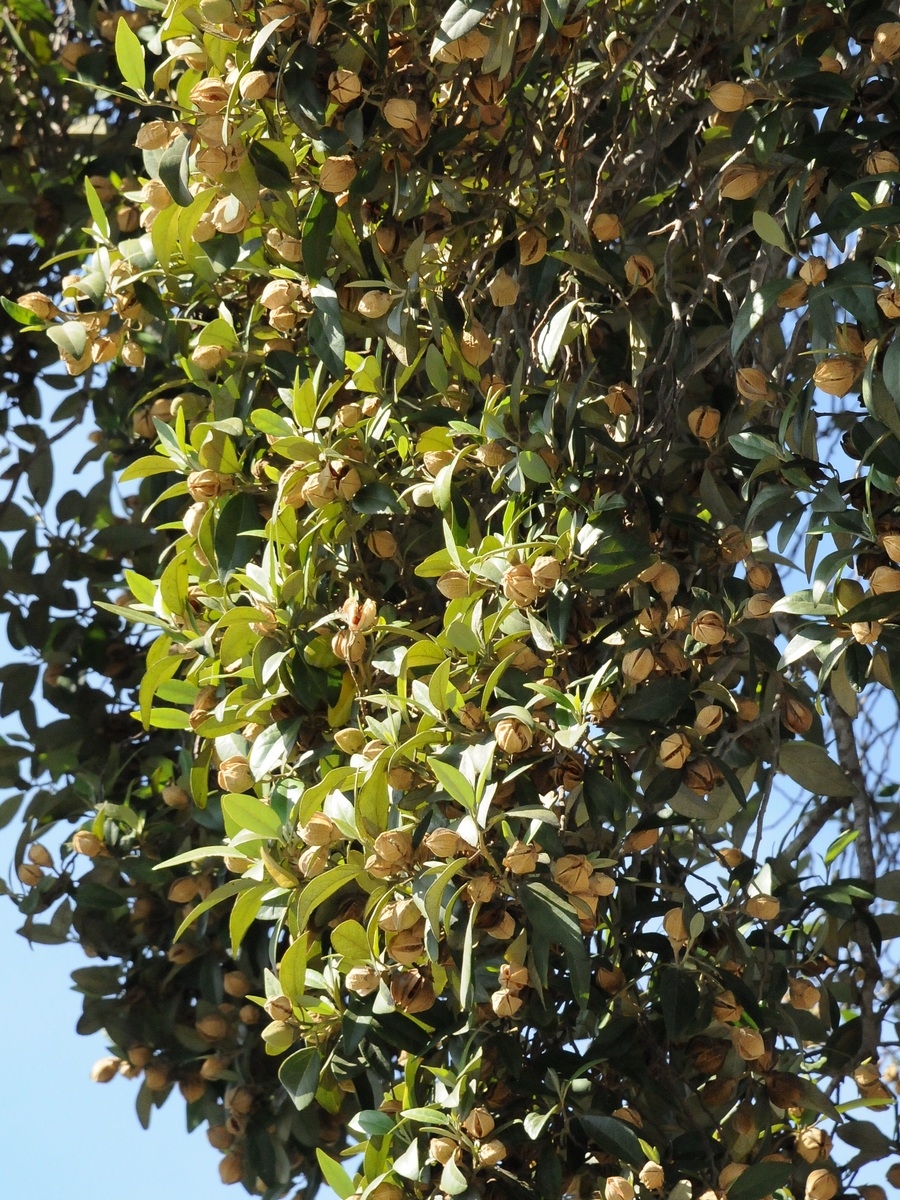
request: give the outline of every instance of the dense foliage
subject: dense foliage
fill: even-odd
[[[221,1177],[273,1198],[327,1181],[341,1197],[551,1197],[876,1200],[895,1182],[892,939],[899,931],[896,796],[878,727],[900,689],[900,206],[900,21],[874,3],[455,1],[451,4],[154,2],[124,14],[13,0],[1,92],[14,115],[0,161],[11,281],[2,336],[11,490],[2,503],[4,608],[19,661],[3,668],[2,711],[23,723],[1,750],[7,821],[26,803],[17,868],[27,937],[52,942],[74,937],[103,962],[75,973],[85,997],[82,1031],[107,1030],[113,1055],[94,1074],[139,1076],[141,1121],[176,1087],[222,1154]],[[48,386],[61,391],[58,421],[92,411],[103,481],[49,505],[53,452],[39,413]],[[29,698],[39,675],[58,720],[39,720]]]

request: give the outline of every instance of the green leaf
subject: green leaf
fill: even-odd
[[[569,903],[543,883],[530,883],[522,886],[520,898],[533,930],[532,947],[542,980],[546,981],[550,944],[557,943],[562,946],[569,968],[573,993],[581,1006],[586,1007],[588,1001],[590,984],[590,965],[584,938],[576,913]]]
[[[283,720],[267,727],[261,732],[253,743],[249,758],[249,769],[255,780],[261,780],[270,774],[280,771],[295,745],[301,722],[301,717],[288,720]]]
[[[279,838],[282,832],[282,821],[272,808],[255,796],[247,794],[228,794],[222,797],[222,810],[226,820],[239,830],[246,830],[266,838]]]
[[[314,1047],[307,1047],[297,1051],[282,1062],[278,1072],[279,1079],[298,1111],[304,1111],[313,1101],[318,1088],[322,1061],[319,1051]]]
[[[190,175],[189,171],[190,141],[184,134],[179,134],[161,156],[158,165],[159,177],[169,192],[174,202],[185,208],[191,204],[194,198],[188,187]]]
[[[778,248],[788,254],[788,248],[783,229],[771,215],[763,210],[756,210],[753,214],[753,228],[762,241]]]
[[[476,27],[484,18],[492,5],[492,0],[454,0],[441,22],[439,31],[434,40],[430,52],[432,59],[447,44],[462,37]]]
[[[317,282],[324,272],[328,257],[337,217],[337,205],[333,198],[324,193],[319,192],[313,202],[302,230],[302,250],[303,264],[311,285]]]
[[[700,993],[694,978],[686,971],[675,966],[665,966],[661,970],[657,987],[668,1037],[672,1040],[678,1040],[691,1026],[696,1018],[700,1002]]]
[[[728,1189],[728,1200],[762,1200],[789,1182],[792,1171],[791,1163],[775,1162],[760,1162],[752,1165],[735,1180]]]
[[[347,1200],[355,1191],[354,1183],[342,1165],[325,1153],[320,1147],[316,1147],[316,1156],[323,1175],[328,1185],[337,1195],[342,1200]]]
[[[585,1114],[578,1119],[591,1143],[635,1167],[642,1166],[646,1158],[637,1135],[633,1131],[630,1125],[613,1117],[599,1114]]]
[[[322,874],[308,881],[302,889],[297,905],[296,918],[297,930],[301,934],[308,928],[311,916],[317,907],[346,885],[357,878],[362,868],[357,865],[342,864],[331,868]]]
[[[4,296],[0,296],[0,304],[10,317],[18,323],[25,326],[32,326],[39,322],[39,328],[42,323],[35,313]]]
[[[824,858],[825,865],[829,865],[851,844],[856,840],[859,834],[859,830],[845,830],[833,841],[825,853]]]
[[[234,571],[243,568],[250,560],[257,546],[258,538],[250,536],[251,532],[258,532],[263,522],[257,503],[248,493],[243,492],[227,497],[218,516],[215,527],[214,544],[219,580],[223,585]]]
[[[96,190],[89,177],[86,176],[84,180],[85,193],[90,211],[96,227],[102,239],[107,240],[110,232],[108,218]],[[120,21],[120,26],[125,24]]]
[[[311,287],[311,297],[317,311],[308,323],[310,345],[318,358],[335,378],[344,378],[344,364],[345,342],[340,309],[334,287],[330,280],[323,276]]]
[[[440,1190],[446,1194],[453,1196],[463,1194],[468,1188],[468,1181],[456,1163],[454,1157],[450,1157],[443,1168],[440,1180]]]
[[[778,768],[798,784],[816,795],[842,797],[851,797],[856,793],[853,784],[837,763],[831,759],[824,748],[813,743],[802,741],[782,742],[778,758]]]
[[[537,347],[537,353],[541,367],[546,372],[550,371],[560,348],[564,336],[568,328],[571,316],[579,301],[575,299],[568,301],[561,306],[546,323],[538,336]]]
[[[118,66],[125,83],[140,95],[144,96],[146,75],[145,52],[143,44],[127,23],[122,14],[117,24],[115,38],[115,55]]]
[[[203,914],[224,901],[256,885],[255,881],[242,878],[236,878],[229,881],[217,888],[191,910],[182,922],[174,936],[173,941],[177,942],[185,931]]]
[[[429,757],[427,761],[428,765],[445,791],[457,801],[466,811],[471,811],[475,803],[475,797],[474,788],[458,768],[436,757]]]
[[[241,893],[236,899],[229,917],[229,932],[232,955],[236,956],[244,937],[257,916],[265,898],[272,890],[271,885],[267,882],[249,888]]]
[[[749,335],[763,318],[779,296],[789,285],[791,280],[786,279],[767,282],[745,298],[737,314],[732,331],[731,352],[735,355]]]
[[[293,941],[282,957],[278,970],[279,980],[283,991],[290,999],[295,1000],[305,993],[307,957],[307,944],[305,936],[301,935]]]

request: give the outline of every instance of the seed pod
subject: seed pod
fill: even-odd
[[[858,644],[865,645],[869,645],[877,642],[882,633],[883,627],[881,622],[877,621],[850,622],[850,631],[853,638]]]
[[[881,595],[900,591],[900,571],[886,566],[879,566],[870,576],[868,581],[872,595]]]
[[[105,1083],[111,1081],[119,1072],[121,1060],[116,1057],[105,1057],[96,1061],[93,1065],[90,1075],[93,1082],[98,1083]]]
[[[222,761],[219,767],[217,778],[218,786],[224,791],[235,793],[242,793],[250,790],[254,784],[254,780],[249,768],[249,760],[243,755],[233,755]]]
[[[828,273],[828,267],[825,259],[817,255],[810,255],[803,264],[798,272],[799,277],[810,286],[821,284],[826,280]]]
[[[553,555],[541,555],[531,566],[532,575],[535,583],[543,590],[551,590],[561,578],[562,570],[560,563]]]
[[[43,877],[43,871],[39,865],[32,863],[22,863],[17,867],[16,872],[17,877],[21,883],[27,887],[33,887],[37,885]]]
[[[447,598],[453,600],[467,595],[469,590],[469,578],[466,572],[459,570],[449,570],[439,577],[436,583],[438,591]]]
[[[16,303],[31,312],[40,320],[48,320],[57,315],[59,311],[57,307],[50,297],[40,292],[29,292],[18,297]]]
[[[501,590],[506,598],[518,607],[523,608],[530,606],[540,595],[541,588],[535,580],[530,567],[525,564],[512,564],[504,573],[501,580]]]
[[[394,98],[385,103],[382,110],[387,123],[393,128],[406,132],[416,127],[417,119],[416,102],[410,99]]]
[[[432,984],[418,969],[395,971],[391,976],[390,987],[391,996],[395,1006],[404,1012],[413,1014],[428,1010],[434,1005],[436,997]]]
[[[584,855],[576,854],[569,854],[561,857],[552,864],[552,874],[555,882],[565,891],[571,894],[579,894],[587,892],[593,871],[593,867]]]
[[[843,397],[853,389],[858,374],[856,366],[851,359],[841,356],[835,356],[826,359],[815,368],[812,378],[815,386],[828,395]]]
[[[477,1107],[459,1124],[473,1139],[480,1140],[488,1137],[495,1127],[495,1120],[489,1111],[483,1107]]]
[[[547,240],[544,234],[538,230],[529,228],[521,231],[518,236],[519,260],[522,266],[532,265],[540,261],[545,257],[547,249]]]
[[[611,414],[616,417],[630,414],[637,399],[636,389],[625,383],[619,383],[610,388],[603,398]]]
[[[321,189],[330,194],[338,194],[346,190],[357,176],[358,169],[352,157],[344,155],[325,159],[320,169],[318,182]]]
[[[404,865],[410,861],[412,853],[412,843],[411,834],[406,830],[392,830],[379,834],[374,843],[374,851],[380,858],[393,865]]]
[[[198,893],[198,882],[195,877],[187,876],[173,881],[167,892],[167,898],[171,903],[182,904],[190,902]]]
[[[881,537],[879,539],[883,549],[889,558],[896,563],[900,563],[900,534],[892,532]]]
[[[723,171],[719,184],[719,191],[722,198],[740,201],[749,198],[757,194],[766,181],[767,173],[750,163],[734,163]]]
[[[665,1173],[661,1165],[651,1161],[647,1161],[640,1170],[638,1177],[641,1185],[651,1191],[661,1191],[665,1184]]]
[[[894,173],[900,170],[900,161],[893,153],[883,150],[876,150],[867,157],[865,164],[865,173],[870,175]]]
[[[745,1061],[752,1061],[760,1057],[765,1052],[765,1041],[759,1032],[748,1027],[736,1027],[731,1030],[732,1042],[740,1057]]]
[[[534,740],[534,730],[523,721],[514,717],[504,717],[494,726],[494,735],[497,745],[503,753],[512,755],[524,753],[531,748]]]
[[[39,867],[46,868],[51,868],[53,864],[52,854],[40,843],[33,843],[28,850],[28,858],[31,863]]]
[[[460,338],[460,351],[466,362],[480,368],[490,358],[493,348],[492,340],[483,327],[477,322],[473,321],[469,329],[464,331]]]
[[[229,1030],[229,1023],[223,1014],[215,1012],[208,1014],[197,1021],[195,1027],[199,1035],[205,1040],[211,1042],[219,1041],[227,1037]]]
[[[590,716],[599,723],[610,720],[615,714],[617,710],[617,701],[610,691],[600,690],[593,694],[589,707]]]
[[[628,283],[634,288],[647,287],[653,280],[655,273],[655,264],[648,256],[639,254],[629,256],[625,263],[624,272]]]
[[[891,62],[900,55],[900,23],[894,22],[880,24],[875,30],[871,50],[872,59],[875,64]]]
[[[900,296],[897,291],[893,286],[887,286],[878,291],[876,297],[876,302],[887,319],[892,320],[897,320],[900,316]]]
[[[626,653],[623,657],[621,667],[621,675],[625,682],[637,684],[647,679],[654,669],[655,661],[651,650],[645,646]]]
[[[187,479],[187,489],[193,500],[198,503],[211,501],[224,494],[231,489],[232,477],[213,470],[206,469],[191,472]]]
[[[808,288],[805,282],[799,281],[791,284],[780,293],[777,299],[778,306],[787,310],[796,309],[806,305],[808,297]]]
[[[482,1143],[478,1148],[477,1155],[480,1164],[486,1166],[493,1166],[505,1159],[508,1153],[507,1149],[504,1143],[496,1138]],[[518,1005],[521,1006],[522,1001],[517,1001]]]
[[[372,289],[365,292],[360,298],[357,310],[360,315],[368,319],[378,319],[384,316],[391,308],[395,298],[392,293],[376,289]]]
[[[218,1169],[221,1182],[226,1185],[236,1184],[242,1180],[244,1168],[243,1158],[238,1152],[231,1152],[224,1157],[220,1163]]]
[[[266,309],[277,309],[294,303],[301,296],[302,289],[300,284],[291,280],[280,278],[271,280],[265,287],[260,296],[260,302]]]
[[[691,635],[695,641],[712,646],[720,645],[726,637],[727,627],[723,618],[713,610],[702,610],[694,619],[691,625]]]
[[[744,609],[744,615],[751,619],[764,619],[769,615],[774,601],[772,597],[760,593],[752,596],[748,600]]]
[[[783,699],[781,720],[787,729],[791,732],[801,736],[808,732],[813,722],[813,714],[810,708],[795,697],[788,695]]]
[[[243,971],[237,970],[225,972],[223,979],[223,989],[226,995],[238,999],[242,999],[249,992],[251,985],[250,980]]]
[[[715,437],[718,431],[721,419],[720,413],[714,408],[707,406],[699,406],[688,413],[687,424],[692,434],[700,440],[708,441]]]
[[[740,368],[736,375],[736,384],[738,392],[741,396],[753,402],[760,402],[772,399],[774,394],[771,387],[771,383],[767,375],[757,368]]]
[[[663,918],[663,927],[668,937],[678,943],[683,944],[687,942],[689,934],[685,921],[685,916],[683,908],[677,907],[667,910]]]
[[[600,242],[614,241],[620,239],[623,234],[623,228],[617,214],[602,211],[596,215],[591,224],[591,232]]]
[[[702,737],[716,731],[722,725],[724,717],[724,710],[717,704],[703,706],[698,713],[694,723],[694,730]]]
[[[524,1004],[523,1000],[508,989],[501,988],[491,994],[490,1000],[492,1009],[495,1015],[503,1019],[513,1018],[522,1008]]]
[[[887,1182],[891,1184],[892,1187],[900,1188],[900,1162],[896,1162],[889,1168],[886,1174]]]
[[[726,989],[714,999],[712,1009],[715,1019],[728,1024],[735,1024],[740,1020],[743,1014],[743,1008],[736,1000],[732,991]]]
[[[838,1177],[826,1168],[816,1168],[807,1176],[804,1194],[804,1200],[833,1200],[840,1188],[840,1181]]]
[[[348,970],[345,980],[348,990],[359,996],[367,996],[378,990],[380,979],[378,973],[370,966],[357,966]]]
[[[821,996],[819,989],[805,979],[792,979],[789,985],[789,1001],[792,1007],[805,1011],[809,1011],[815,1008],[819,1001]]]
[[[747,580],[751,587],[756,591],[764,591],[770,586],[773,577],[771,569],[766,565],[753,562],[754,563],[748,563],[746,573]]]
[[[514,305],[517,301],[520,291],[520,284],[510,273],[504,270],[499,270],[488,284],[488,292],[493,304],[497,307],[506,307]]]
[[[659,762],[665,767],[672,770],[680,770],[690,758],[692,748],[689,740],[685,734],[680,732],[675,732],[666,736],[661,743],[658,758]]]
[[[253,70],[242,76],[238,86],[239,93],[242,99],[252,102],[264,98],[270,90],[272,79],[267,72],[260,70]]]
[[[706,759],[700,759],[690,763],[685,767],[684,783],[689,789],[699,795],[706,795],[714,789],[720,781],[721,775],[713,763]]]
[[[640,853],[656,845],[659,840],[659,830],[654,828],[635,829],[627,836],[623,844],[623,853]]]
[[[503,866],[514,875],[522,875],[527,874],[534,870],[537,864],[538,856],[538,848],[536,844],[529,844],[517,839],[508,850],[502,861]]]
[[[360,78],[354,71],[343,68],[338,68],[330,74],[328,82],[329,97],[332,102],[339,105],[348,105],[353,103],[360,97],[362,89]]]
[[[759,920],[774,920],[780,913],[780,902],[773,896],[762,894],[757,894],[748,898],[743,906],[743,910],[747,915]]]
[[[740,84],[729,82],[721,82],[714,85],[710,90],[709,97],[717,110],[724,113],[734,113],[742,111],[751,105],[754,100],[754,94],[750,89]]]
[[[460,852],[461,840],[454,830],[447,828],[441,828],[432,831],[423,839],[423,843],[430,854],[437,858],[444,859],[452,858]]]
[[[79,830],[73,835],[72,842],[73,850],[77,853],[93,859],[102,854],[106,848],[100,838],[92,832],[87,830]]]
[[[619,1176],[612,1176],[606,1179],[605,1188],[605,1196],[606,1200],[634,1200],[635,1194],[634,1189],[631,1183],[623,1177]]]
[[[443,1136],[430,1139],[428,1157],[438,1163],[444,1165],[453,1158],[459,1148],[458,1142],[449,1137]]]

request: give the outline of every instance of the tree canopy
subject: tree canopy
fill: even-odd
[[[8,491],[0,500],[2,603],[16,660],[1,668],[0,710],[22,724],[0,747],[4,821],[22,820],[14,894],[32,941],[78,940],[96,963],[75,972],[85,1033],[105,1029],[111,1047],[95,1078],[134,1077],[141,1123],[176,1090],[222,1156],[220,1177],[271,1199],[328,1185],[344,1200],[599,1198],[606,1200],[880,1200],[900,1180],[893,1097],[900,850],[890,744],[900,680],[900,20],[874,2],[456,0],[434,4],[147,0],[132,11],[12,0],[5,21],[1,174],[7,294],[0,328]],[[87,418],[100,483],[53,492],[54,432]]]

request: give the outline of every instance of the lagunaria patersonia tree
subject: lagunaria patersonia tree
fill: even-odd
[[[276,1198],[298,1179],[367,1198],[464,1197],[878,1198],[894,1176],[892,1121],[867,1119],[890,1108],[893,903],[900,895],[892,858],[893,790],[861,750],[871,698],[900,687],[900,382],[897,129],[900,22],[874,4],[643,3],[266,4],[174,0],[164,10],[104,17],[126,94],[139,109],[132,160],[85,183],[95,250],[59,293],[31,292],[6,309],[26,326],[46,328],[71,375],[132,389],[132,436],[105,428],[134,517],[113,553],[102,617],[128,657],[147,650],[112,736],[114,771],[57,761],[65,803],[30,809],[22,850],[58,819],[83,820],[70,845],[91,870],[54,869],[39,842],[19,868],[31,930],[68,927],[33,921],[63,895],[83,944],[115,962],[81,972],[86,1028],[107,1028],[115,1054],[96,1074],[141,1074],[141,1118],[179,1083],[193,1124],[208,1122],[226,1179]],[[775,794],[780,773],[800,788],[789,823]]]

